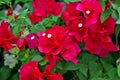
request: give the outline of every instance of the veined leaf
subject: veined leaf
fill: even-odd
[[[110,7],[109,9],[106,10],[102,13],[100,18],[102,23],[106,20],[107,20],[107,18],[111,15],[112,11]]]

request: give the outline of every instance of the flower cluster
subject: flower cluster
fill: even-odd
[[[62,19],[66,22],[66,27],[68,30],[69,31],[68,34],[76,39],[76,41],[80,42],[84,42],[85,44],[85,49],[91,53],[91,54],[95,54],[101,57],[107,57],[109,52],[111,52],[118,51],[119,49],[117,45],[113,44],[112,40],[111,39],[110,35],[114,33],[114,30],[116,21],[110,16],[107,20],[102,23],[100,20],[100,16],[103,11],[99,1],[97,0],[82,0],[82,2],[73,3],[67,4],[66,9],[63,13],[62,15]]]
[[[51,67],[52,66],[48,65],[45,67],[45,71],[44,72],[40,72],[39,68],[38,67],[38,62],[36,61],[31,61],[28,63],[23,65],[20,69],[20,80],[63,80],[63,78],[60,73],[57,74],[53,72],[51,72]]]
[[[60,13],[62,9],[63,3],[62,2],[58,4],[55,0],[33,0],[32,5],[34,10],[35,11],[30,14],[29,15],[30,21],[31,19],[32,24],[39,22],[43,19],[51,14],[56,15],[54,16],[58,16]]]
[[[110,15],[104,22],[101,22],[100,17],[103,10],[99,1],[97,0],[84,0],[76,2],[71,2],[65,6],[66,8],[62,13],[62,9],[65,4],[62,2],[58,3],[54,0],[33,0],[32,2],[33,12],[28,15],[28,17],[30,20],[32,25],[33,25],[40,22],[45,18],[51,16],[49,15],[60,16],[63,21],[65,22],[64,26],[54,24],[51,28],[48,28],[44,31],[39,31],[36,36],[36,34],[32,32],[32,33],[27,34],[23,37],[24,33],[23,31],[19,32],[20,34],[19,38],[18,38],[13,34],[11,33],[10,28],[8,24],[8,22],[4,21],[1,22],[0,29],[0,47],[3,48],[5,53],[15,47],[19,47],[19,50],[23,50],[26,46],[27,47],[31,49],[38,49],[40,53],[42,53],[44,57],[44,59],[47,59],[49,63],[46,65],[44,71],[39,70],[38,63],[37,61],[30,61],[27,63],[22,65],[20,69],[20,80],[63,80],[63,78],[60,73],[56,74],[57,73],[52,72],[52,68],[56,65],[56,60],[61,60],[70,61],[77,65],[78,61],[77,56],[78,56],[81,50],[81,49],[78,43],[84,43],[84,49],[91,53],[92,54],[98,55],[100,57],[107,57],[109,52],[115,52],[119,50],[119,47],[115,44],[113,43],[111,38],[110,35],[114,33],[114,30],[116,22]],[[12,9],[8,9],[7,17],[8,16],[13,14]],[[108,8],[107,6],[106,9]]]
[[[45,55],[57,56],[58,58],[58,55],[62,56],[65,60],[69,60],[76,64],[78,61],[76,58],[77,57],[79,52],[80,52],[80,49],[77,43],[73,40],[72,39],[67,33],[69,33],[65,30],[66,29],[60,26],[55,25],[55,27],[54,25],[51,29],[47,29],[46,32],[40,32],[38,33],[39,37],[39,43],[38,48],[40,52],[45,53]],[[50,60],[53,61],[55,60]],[[48,58],[49,60],[49,57]]]
[[[6,52],[14,47],[13,43],[14,44],[15,44],[17,40],[17,36],[16,38],[10,31],[10,29],[8,25],[8,22],[2,21],[0,27],[0,47],[4,48],[5,53]]]

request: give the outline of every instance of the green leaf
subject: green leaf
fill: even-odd
[[[119,24],[120,24],[120,18],[119,18],[116,23]]]
[[[17,26],[23,27],[27,27],[31,26],[31,23],[28,17],[29,11],[28,13],[28,9],[23,9],[23,8],[19,10],[19,15],[17,19],[16,20]]]
[[[4,67],[0,68],[0,80],[7,80],[11,73],[11,69],[10,69],[7,67]]]
[[[99,0],[101,4],[103,11],[105,10],[105,1],[103,0]]]
[[[64,0],[65,3],[76,2],[77,2],[82,0]]]
[[[120,7],[120,0],[114,0],[114,3],[112,5],[114,9],[118,9],[116,8]]]
[[[117,12],[118,10],[119,18],[116,23],[119,24],[120,24],[120,7],[118,7]]]
[[[17,46],[9,50],[10,53],[15,54],[17,55],[20,51],[18,47]]]
[[[22,35],[20,36],[24,38],[25,37],[29,34],[30,34],[30,32],[28,28],[25,28]]]
[[[84,65],[84,63],[87,64],[90,62],[94,61],[94,62],[98,60],[98,56],[94,55],[91,54],[86,52],[87,51],[85,51],[81,53],[81,58],[82,60],[81,61]]]
[[[112,68],[108,71],[110,72],[107,72],[107,73],[111,80],[119,80],[120,78],[117,73],[117,69],[116,68]]]
[[[109,16],[110,16],[112,12],[111,8],[110,8],[106,10],[101,14],[100,18],[102,23],[106,20],[107,20]]]
[[[37,34],[39,31],[45,31],[45,27],[43,26],[38,25],[34,26],[30,28],[31,32],[33,32]]]
[[[65,66],[64,67],[65,70],[78,70],[80,68],[80,64],[76,64],[76,66],[74,63],[70,62],[66,62]]]
[[[65,63],[65,61],[61,60],[63,61],[59,61],[59,59],[56,63],[56,65],[54,69],[54,72],[61,72],[59,73],[64,74],[68,71],[64,69]]]
[[[32,5],[31,1],[26,3],[25,3],[23,8],[27,9],[32,10],[32,6],[30,5]],[[21,1],[22,0],[20,0],[20,1]]]
[[[44,59],[41,55],[41,53],[37,50],[35,50],[31,49],[29,57],[29,60],[41,62],[45,60]]]
[[[17,5],[19,3],[25,3],[33,1],[31,0],[15,0],[15,5]]]
[[[82,75],[83,74],[87,79],[88,75],[88,66],[85,64],[80,64],[79,71],[79,73],[80,71]]]
[[[99,59],[103,61],[102,62],[109,64],[113,65],[111,64],[115,65],[114,64],[116,60],[115,61],[112,54],[112,52],[110,56],[109,54],[107,58],[101,58]]]
[[[76,71],[76,75],[77,75],[79,79],[77,80],[87,80],[87,76],[86,78],[80,71]]]
[[[25,50],[20,51],[18,59],[23,63],[27,62],[29,58],[29,54],[30,56],[29,51],[30,53],[29,49]]]
[[[106,60],[100,59],[100,63],[101,62],[103,67],[106,72],[109,72],[109,69],[110,71],[113,67],[114,66],[108,63],[104,61]]]
[[[117,11],[113,11],[112,16],[114,19],[118,20],[119,19],[119,15]]]
[[[97,77],[101,77],[102,75],[102,67],[100,63],[92,62],[90,62],[89,65],[89,69],[90,79],[97,78]]]
[[[11,0],[0,0],[8,4],[13,1]]]
[[[117,71],[116,67],[115,67],[111,64],[107,63],[105,60],[101,59],[99,60],[101,61],[103,68],[104,66],[104,72],[107,77],[111,79],[109,80],[119,80],[120,78],[119,76],[118,78]]]
[[[58,69],[63,70],[65,66],[65,62],[63,61],[57,61],[56,66]]]
[[[34,61],[38,61],[38,62],[44,59],[43,58],[43,57],[39,55],[34,55],[29,57],[31,57],[30,61],[31,60]]]
[[[5,15],[4,11],[5,13],[5,10],[0,10],[0,20],[2,20],[6,18]]]
[[[17,37],[19,37],[20,27],[19,26],[15,26],[13,27],[12,28],[12,33]]]
[[[52,15],[48,17],[42,20],[43,21],[39,24],[47,28],[49,28],[53,26],[53,24],[54,26],[56,22],[57,24],[57,22],[60,17],[58,16],[54,16]]]
[[[10,80],[19,80],[19,74],[17,73],[18,74],[14,74],[11,78]]]
[[[39,62],[41,66],[45,66],[48,62],[48,60],[43,60]]]
[[[120,63],[117,67],[117,73],[120,78]]]
[[[110,80],[112,79],[107,79],[102,77],[99,77],[91,79],[92,80]]]

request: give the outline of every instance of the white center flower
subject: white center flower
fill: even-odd
[[[35,39],[35,36],[33,36],[32,35],[31,40]]]
[[[50,34],[48,34],[47,37],[50,38],[53,36]]]
[[[42,36],[46,36],[46,33],[43,33]]]
[[[84,25],[81,23],[79,23],[78,26],[80,28]]]
[[[91,13],[89,9],[88,11],[87,9],[86,14],[90,14]]]

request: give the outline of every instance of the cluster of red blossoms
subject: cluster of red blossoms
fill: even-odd
[[[4,48],[4,52],[5,52],[15,47],[14,46],[13,44],[15,44],[17,40],[17,39],[10,31],[10,27],[9,27],[7,22],[3,21],[2,20],[0,27],[0,47]]]
[[[63,3],[64,2],[59,3],[59,4],[55,2],[57,1],[53,0],[33,0],[32,4],[34,11],[35,12],[32,12],[29,16],[30,19],[32,24],[39,22],[43,19],[50,15],[51,14],[56,15],[54,16],[58,16],[60,13],[62,9]]]
[[[43,79],[52,80],[63,80],[63,79],[60,73],[56,74],[56,73],[51,72],[52,67],[54,67],[56,63],[57,60],[59,60],[63,59],[67,61],[70,61],[77,65],[78,62],[77,57],[81,50],[78,44],[79,43],[84,43],[85,45],[84,49],[88,51],[92,54],[99,55],[97,56],[103,57],[107,57],[109,52],[114,52],[119,50],[118,46],[114,44],[113,43],[111,38],[110,35],[114,33],[114,30],[116,22],[111,16],[105,21],[101,23],[100,16],[103,11],[99,1],[97,0],[84,0],[77,2],[72,2],[68,4],[66,4],[66,8],[64,12],[62,12],[62,8],[64,4],[63,2],[58,3],[54,0],[33,0],[32,4],[34,11],[30,14],[29,15],[29,20],[30,18],[32,24],[38,23],[39,22],[43,19],[50,15],[54,15],[57,16],[61,14],[62,16],[63,21],[65,21],[65,26],[54,25],[53,27],[48,29],[44,32],[40,31],[37,36],[33,33],[28,34],[25,38],[22,37],[18,39],[10,32],[10,29],[7,22],[3,21],[2,22],[0,26],[0,47],[4,48],[6,52],[7,51],[13,48],[15,43],[20,50],[24,48],[26,44],[29,48],[34,49],[38,48],[39,51],[45,55],[45,59],[49,59],[49,65],[47,65],[44,72],[40,72],[37,62],[30,62],[27,64],[25,64],[21,67],[20,72],[20,80],[45,80]]]
[[[31,61],[27,64],[25,64],[21,67],[20,72],[20,80],[63,80],[63,78],[61,74],[59,72],[58,74],[51,72],[51,68],[53,68],[49,65],[48,64],[45,68],[45,71],[44,72],[40,72],[39,68],[38,67],[38,62],[34,61]]]

